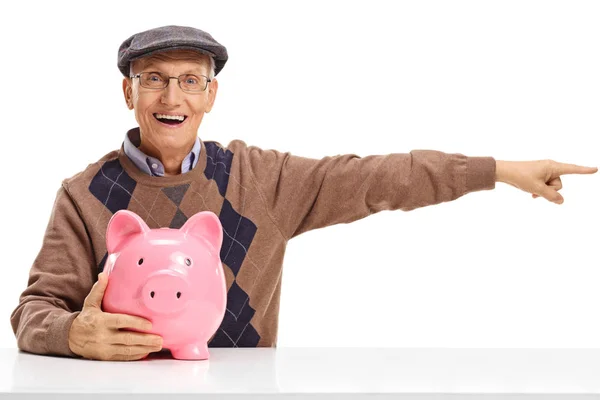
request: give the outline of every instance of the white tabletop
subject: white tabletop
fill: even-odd
[[[230,349],[210,348],[211,358],[207,361],[180,361],[171,359],[168,352],[137,362],[106,362],[33,355],[13,349],[0,349],[0,397],[25,399],[82,398],[138,399],[159,398],[295,398],[368,398],[370,394],[379,394],[376,398],[389,397],[408,399],[513,399],[567,399],[600,398],[600,349],[454,349],[432,348],[395,349],[367,348],[241,348]]]

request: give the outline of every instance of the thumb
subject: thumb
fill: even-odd
[[[86,298],[84,302],[84,307],[101,308],[101,304],[108,281],[107,275],[103,272],[98,275],[98,280],[93,286],[90,292]]]
[[[541,188],[541,193],[538,193],[538,195],[543,197],[549,201],[553,202],[557,204],[561,204],[564,202],[564,198],[553,188],[548,186],[545,186]]]

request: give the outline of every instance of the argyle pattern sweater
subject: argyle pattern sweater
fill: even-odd
[[[20,349],[34,353],[73,356],[68,344],[68,333],[107,258],[105,234],[109,219],[118,210],[127,209],[136,213],[152,228],[166,227],[180,228],[190,216],[201,211],[212,211],[219,217],[223,228],[223,242],[220,256],[225,272],[227,291],[227,311],[220,327],[209,343],[209,347],[248,347],[276,345],[283,259],[288,241],[305,232],[336,224],[353,222],[383,210],[409,210],[454,200],[470,192],[495,188],[496,161],[491,157],[476,157],[425,150],[361,157],[349,154],[313,159],[247,145],[244,141],[234,140],[226,147],[215,141],[202,141],[199,162],[190,172],[173,176],[158,177],[145,174],[136,167],[121,148],[111,152],[72,177],[64,180],[58,191],[40,250],[31,267],[27,286],[11,316],[11,323]]]

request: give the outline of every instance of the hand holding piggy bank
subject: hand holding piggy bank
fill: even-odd
[[[140,217],[131,211],[121,210],[114,214],[108,224],[106,238],[108,256],[105,267],[108,281],[102,304],[104,312],[134,315],[145,318],[152,322],[152,329],[146,332],[163,336],[163,348],[168,348],[175,359],[209,359],[207,343],[222,322],[226,308],[226,284],[222,265],[219,256],[223,238],[222,225],[214,213],[206,211],[195,214],[179,229],[161,228],[151,230]]]

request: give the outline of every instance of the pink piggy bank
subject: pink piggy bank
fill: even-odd
[[[161,228],[151,230],[138,215],[130,211],[120,210],[113,215],[108,224],[106,238],[108,257],[105,265],[108,281],[101,307],[105,312],[127,314],[145,318],[152,322],[152,330],[147,332],[163,336],[163,348],[169,349],[174,358],[200,360],[209,358],[207,342],[221,325],[226,308],[226,284],[223,268],[219,257],[223,236],[221,223],[214,213],[207,211],[196,213],[179,229]]]

